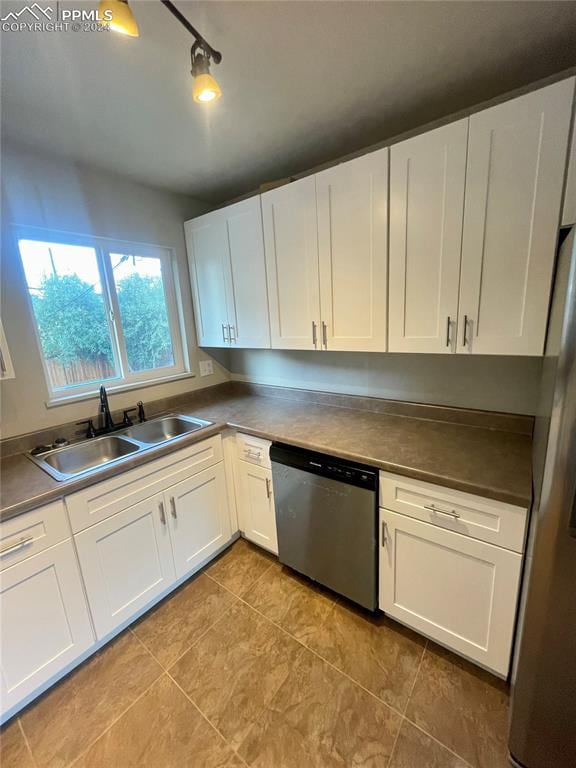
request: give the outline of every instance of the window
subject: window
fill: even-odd
[[[17,240],[30,296],[49,389],[56,398],[93,391],[102,382],[115,386],[140,383],[182,373],[185,369],[171,252],[167,249],[128,243],[114,243],[104,239],[63,236],[30,237],[28,233]]]

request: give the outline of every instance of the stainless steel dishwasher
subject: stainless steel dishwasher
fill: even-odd
[[[378,472],[374,469],[329,456],[281,444],[273,444],[270,451],[272,470],[280,561],[288,566],[372,611],[377,609],[377,546]]]

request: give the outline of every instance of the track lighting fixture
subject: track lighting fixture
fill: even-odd
[[[221,53],[212,48],[178,9],[168,0],[159,0],[193,36],[195,41],[191,49],[191,74],[194,79],[192,92],[194,101],[198,103],[206,103],[218,100],[221,95],[221,90],[217,81],[210,73],[210,62],[217,64],[223,59]],[[99,7],[99,15],[101,19],[110,19],[109,24],[112,30],[131,37],[139,37],[138,25],[127,0],[101,0]]]

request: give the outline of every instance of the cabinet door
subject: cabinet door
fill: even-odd
[[[394,618],[502,676],[507,676],[514,628],[522,555],[475,540],[381,508],[382,538],[380,552],[380,609]]]
[[[278,554],[276,523],[271,470],[243,461],[238,461],[238,468],[240,495],[239,524],[246,538],[272,552]]]
[[[215,211],[185,223],[185,232],[192,289],[198,342],[200,346],[218,347],[229,346],[229,341],[225,269],[228,263],[228,248],[226,224],[222,211]]]
[[[228,207],[221,211],[226,228],[229,258],[226,271],[228,304],[228,322],[231,326],[230,339],[233,346],[245,348],[270,348],[270,331],[266,275],[260,197],[256,196]]]
[[[272,347],[280,349],[312,349],[320,347],[320,307],[317,232],[315,178],[310,176],[261,195],[267,272]]]
[[[1,697],[3,714],[76,659],[95,642],[72,541],[69,539],[5,569],[0,576],[0,614],[2,618],[2,631],[0,635]]]
[[[389,311],[389,351],[396,352],[450,353],[454,351],[457,321],[468,124],[468,120],[463,120],[394,145],[391,149],[390,196]]]
[[[98,638],[101,639],[152,601],[172,584],[175,579],[167,516],[163,494],[157,494],[124,510],[76,535],[75,540],[91,612]]]
[[[325,348],[332,350],[372,351],[387,351],[387,225],[388,149],[386,148],[331,168],[316,175],[321,303],[322,340]]]
[[[482,354],[539,355],[543,352],[559,222],[574,85],[572,78],[478,113],[470,118],[459,313],[461,326],[458,336],[458,351]]]
[[[166,492],[167,507],[170,512],[170,528],[177,579],[192,572],[230,539],[231,532],[228,508],[226,483],[223,462],[179,483]]]
[[[7,342],[1,321],[0,322],[0,380],[16,378]]]

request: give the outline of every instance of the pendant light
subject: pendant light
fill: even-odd
[[[111,30],[131,37],[139,37],[139,29],[135,18],[128,4],[127,0],[101,0],[99,7],[99,17],[104,23],[108,23]]]
[[[197,40],[192,47],[191,52],[191,73],[194,79],[193,86],[193,98],[196,103],[205,103],[218,100],[221,96],[221,90],[219,85],[215,78],[211,75],[209,70],[210,62],[210,55]]]
[[[195,40],[191,50],[192,75],[194,79],[192,91],[193,98],[196,103],[208,103],[218,100],[222,94],[220,86],[216,80],[210,73],[210,63],[219,64],[222,59],[222,54],[210,46],[207,42],[170,0],[159,0],[193,36]],[[108,22],[111,30],[133,37],[139,37],[138,25],[128,4],[128,0],[101,0],[99,7],[99,17],[102,22]]]

